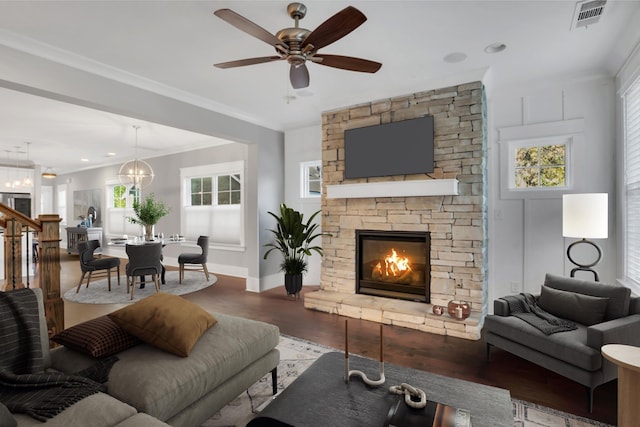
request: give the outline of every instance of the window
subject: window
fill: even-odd
[[[319,161],[314,161],[301,163],[301,198],[307,198],[320,197],[322,189],[322,173],[321,162]]]
[[[515,188],[547,187],[565,187],[566,161],[566,147],[563,143],[554,145],[521,147],[515,149],[514,170],[514,184]]]
[[[510,180],[509,187],[513,190],[567,188],[567,159],[569,139],[562,140],[514,142],[510,150]]]
[[[640,79],[637,79],[631,86],[624,96],[624,121],[625,169],[625,186],[624,190],[626,203],[625,212],[625,275],[627,280],[638,286],[640,285]]]
[[[237,161],[210,165],[184,168],[180,170],[182,186],[181,231],[188,241],[196,241],[199,235],[207,235],[211,246],[218,246],[242,248],[244,244],[244,230],[243,185],[244,161]]]
[[[115,185],[112,189],[113,198],[112,207],[117,208],[127,208],[127,197],[126,186],[122,185]]]
[[[198,206],[213,205],[212,183],[213,181],[212,177],[199,177],[197,178],[191,178],[191,206]]]
[[[500,184],[500,198],[505,199],[522,199],[561,198],[564,193],[574,185],[576,169],[573,165],[572,153],[584,148],[584,118],[499,128]]]
[[[232,175],[221,175],[217,177],[217,205],[231,205],[240,204],[241,196],[240,174],[234,174]]]

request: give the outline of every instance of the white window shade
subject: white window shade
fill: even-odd
[[[624,124],[625,130],[625,194],[626,204],[624,225],[625,229],[625,263],[626,279],[640,286],[640,79],[636,79],[624,96],[625,120]]]

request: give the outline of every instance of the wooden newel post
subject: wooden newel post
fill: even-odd
[[[22,281],[22,222],[8,218],[4,232],[4,266],[5,278],[3,286],[3,290],[9,290],[23,288],[25,287]]]
[[[46,316],[50,336],[64,330],[64,302],[61,297],[60,284],[60,236],[59,225],[61,218],[56,214],[49,214],[45,215],[42,214],[37,217],[43,229],[38,236],[39,264],[40,285],[43,293]]]

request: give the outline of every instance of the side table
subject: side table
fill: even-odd
[[[630,427],[637,426],[640,421],[640,405],[637,404],[640,400],[640,347],[617,344],[607,344],[602,347],[601,351],[605,358],[618,366],[618,427]]]

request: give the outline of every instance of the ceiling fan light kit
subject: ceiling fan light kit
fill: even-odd
[[[276,56],[250,58],[214,64],[216,67],[224,69],[252,65],[274,61],[285,60],[290,64],[290,81],[293,89],[301,89],[309,86],[310,78],[306,63],[308,61],[321,65],[352,71],[371,73],[377,72],[383,64],[374,61],[348,56],[320,54],[318,50],[340,39],[350,33],[366,21],[366,16],[356,8],[349,6],[334,15],[325,21],[313,31],[299,27],[299,20],[306,16],[307,8],[303,3],[290,3],[287,8],[288,15],[295,21],[294,28],[285,28],[279,31],[274,35],[246,18],[229,9],[220,9],[213,12],[216,16],[246,33],[273,46],[276,52]]]

